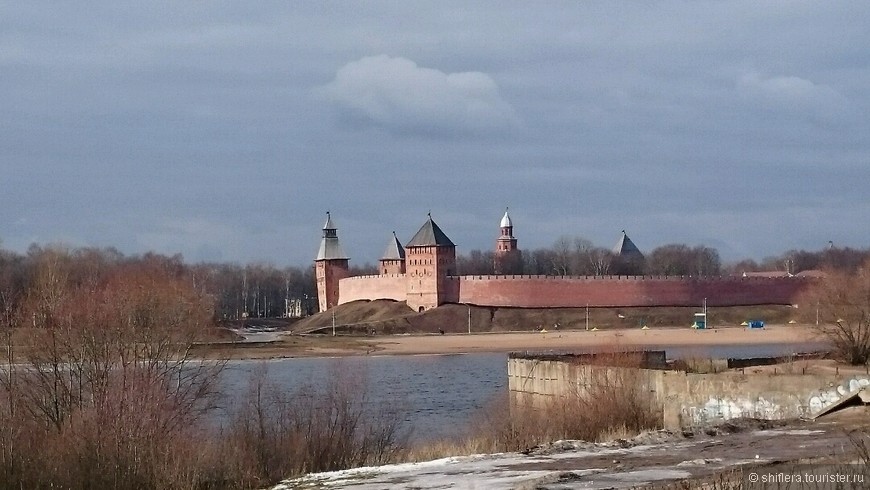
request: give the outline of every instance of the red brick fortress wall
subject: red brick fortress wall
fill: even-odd
[[[390,274],[386,275],[377,275],[355,276],[339,280],[339,304],[360,300],[390,299],[398,301],[405,301],[407,296],[407,278],[405,274]]]
[[[587,305],[596,307],[633,306],[700,306],[706,299],[708,306],[725,306],[796,303],[798,295],[814,280],[810,278],[795,277],[771,278],[716,277],[706,278],[682,277],[616,276],[588,277],[517,276],[462,276],[452,278],[452,285],[456,290],[456,302],[487,306],[544,308],[549,307],[583,307]]]

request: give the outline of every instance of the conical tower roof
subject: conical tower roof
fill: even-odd
[[[324,230],[334,230],[337,228],[336,227],[331,219],[331,216],[329,211],[327,211],[327,218],[322,228]]]
[[[388,243],[383,256],[381,260],[401,260],[405,259],[405,251],[401,244],[396,236],[395,232],[393,232],[393,236]]]
[[[638,255],[643,256],[643,254],[626,234],[625,230],[622,230],[622,235],[612,250],[614,254],[621,256]]]
[[[512,221],[508,213],[508,212],[507,208],[502,219],[501,218],[500,227],[504,228],[505,227],[511,227],[513,226]]]
[[[406,247],[423,246],[456,246],[432,219],[430,214],[429,217],[421,228],[407,244]]]
[[[336,228],[332,220],[329,212],[327,212],[327,219],[323,227],[323,234],[318,253],[315,260],[348,259],[341,247],[337,234]]]

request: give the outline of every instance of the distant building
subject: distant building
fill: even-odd
[[[285,299],[285,318],[298,318],[304,316],[303,301],[301,298],[291,298],[289,299]]]
[[[499,275],[504,274],[521,274],[523,267],[521,251],[518,249],[517,240],[513,235],[513,223],[508,213],[507,209],[500,223],[500,234],[496,241],[496,245],[494,257],[494,272]]]

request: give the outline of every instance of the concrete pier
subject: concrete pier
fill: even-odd
[[[611,366],[574,359],[561,360],[552,356],[512,356],[508,361],[508,381],[512,407],[542,408],[556,399],[589,395],[595,395],[590,391],[603,385],[616,387],[630,383],[637,389],[651,393],[661,412],[663,428],[676,429],[701,426],[741,417],[775,420],[801,418],[812,418],[849,398],[870,384],[870,376],[858,375],[779,373],[756,373],[733,371],[703,374],[672,370]]]

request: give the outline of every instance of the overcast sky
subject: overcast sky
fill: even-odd
[[[0,239],[3,247],[23,251],[31,243],[63,242],[75,246],[114,246],[125,253],[182,253],[187,260],[268,261],[278,265],[308,265],[316,253],[326,210],[330,210],[351,263],[375,262],[394,231],[406,243],[430,213],[462,252],[493,248],[503,210],[509,205],[521,249],[552,245],[560,235],[581,236],[609,249],[624,229],[643,252],[671,242],[716,247],[724,259],[761,258],[795,248],[818,250],[827,245],[870,247],[870,10],[866,2],[687,1],[683,2],[325,2],[321,1],[195,2],[0,2]]]

